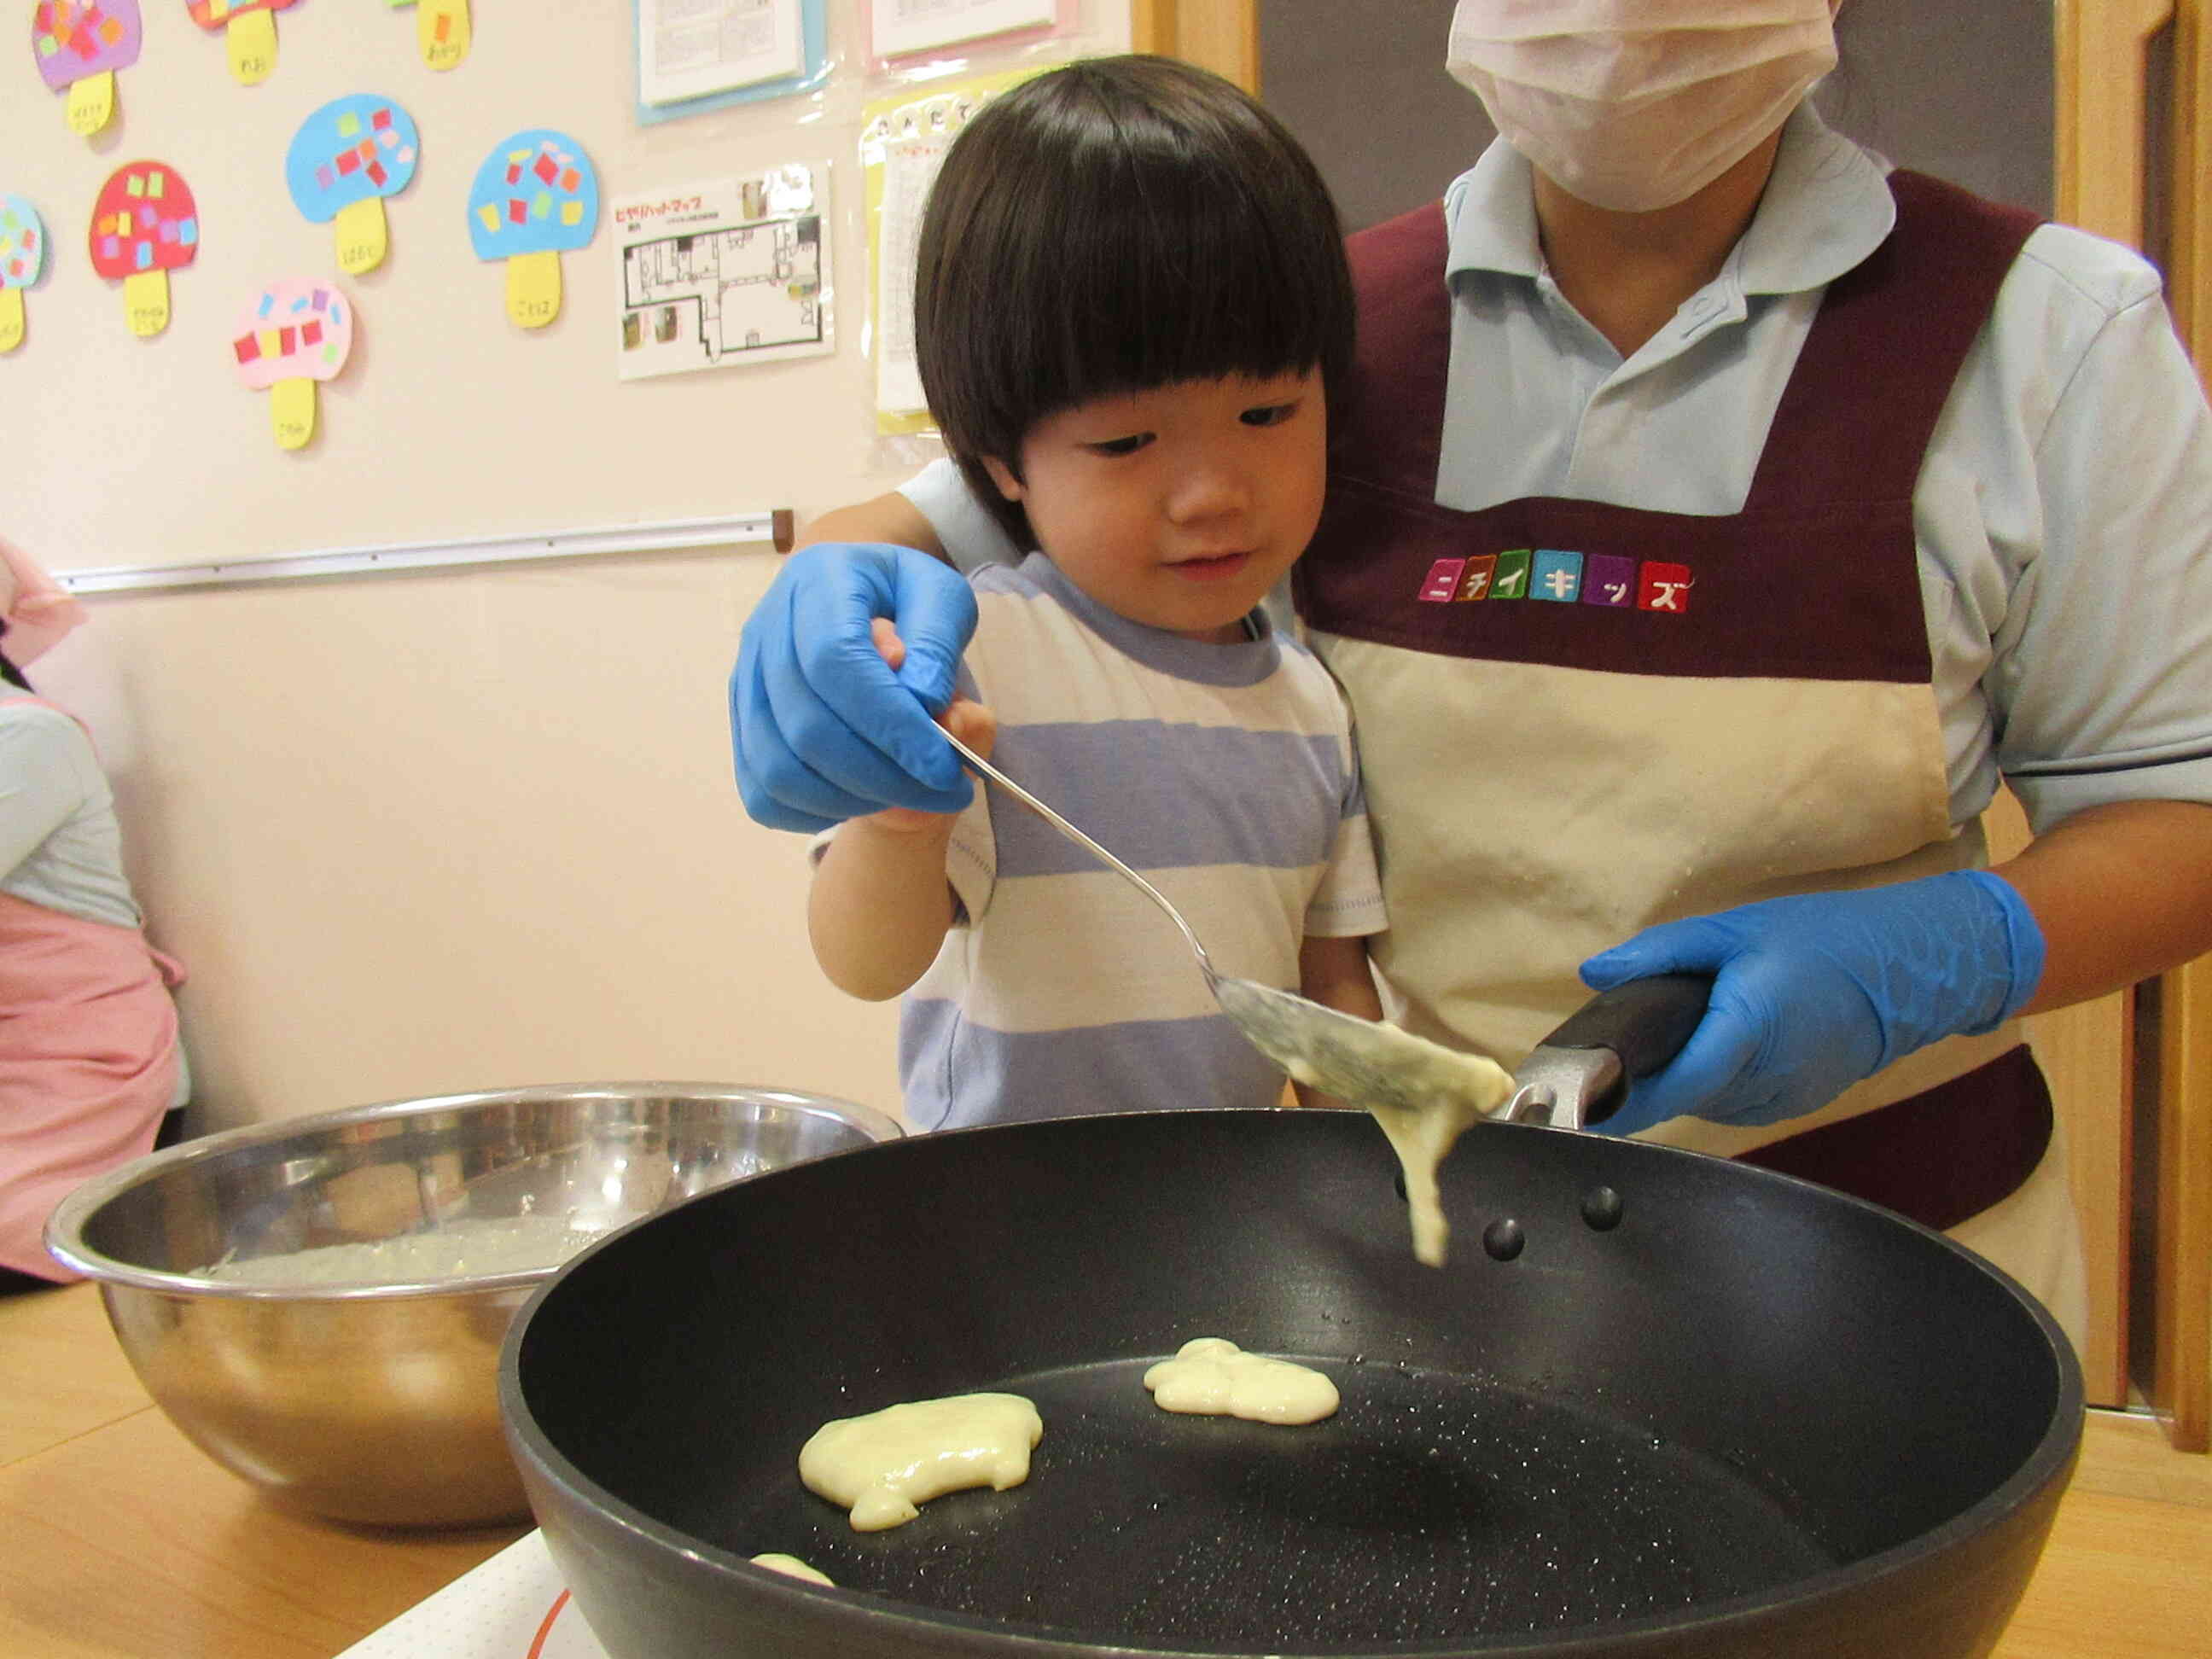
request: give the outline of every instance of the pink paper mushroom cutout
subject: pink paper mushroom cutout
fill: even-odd
[[[264,80],[275,67],[278,46],[273,13],[291,7],[297,0],[186,0],[192,21],[208,31],[224,31],[230,70],[240,84],[252,85]]]
[[[169,271],[189,264],[199,252],[200,229],[194,198],[179,174],[160,161],[138,160],[115,169],[104,185],[95,204],[89,236],[89,251],[94,269],[103,278],[123,281],[127,322],[134,334],[144,338],[160,333],[170,321]]]
[[[270,390],[273,431],[279,447],[288,450],[301,449],[313,436],[317,422],[316,382],[333,378],[343,366],[353,339],[353,313],[349,301],[329,282],[294,278],[269,283],[241,316],[232,343],[238,375],[248,390]]]
[[[0,194],[0,354],[10,352],[21,343],[26,331],[23,291],[36,283],[43,271],[48,240],[40,216],[32,204],[22,196]]]
[[[285,166],[288,185],[297,207],[313,223],[335,222],[337,258],[341,270],[356,276],[380,265],[388,251],[388,226],[382,201],[404,189],[414,175],[421,144],[414,119],[393,100],[373,94],[350,94],[327,104],[304,120],[289,146]]]
[[[507,261],[507,309],[511,320],[523,328],[541,328],[558,316],[562,298],[561,252],[586,246],[595,233],[599,191],[593,167],[575,140],[555,131],[533,130],[518,133],[494,149],[475,176],[469,200],[469,221],[473,249],[479,259]]]
[[[115,71],[136,63],[143,43],[139,0],[39,0],[33,10],[32,45],[41,75],[49,88],[67,93],[66,119],[71,131],[88,137],[104,129],[113,116],[116,98]]]

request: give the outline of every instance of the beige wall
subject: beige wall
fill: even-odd
[[[748,550],[466,574],[100,600],[94,624],[55,653],[40,683],[128,739],[108,746],[137,878],[159,942],[185,958],[191,976],[180,998],[198,1087],[196,1128],[453,1089],[593,1079],[658,1078],[770,1083],[896,1106],[891,1009],[854,1004],[824,986],[805,951],[802,840],[751,826],[730,782],[721,689],[740,621],[775,571],[772,554]]]
[[[240,88],[176,3],[147,7],[145,58],[121,77],[122,127],[94,145],[69,135],[23,55],[0,98],[1,185],[38,203],[62,257],[29,301],[29,340],[0,364],[0,530],[64,570],[797,508],[806,515],[896,483],[923,452],[872,434],[857,137],[860,102],[893,89],[857,62],[859,0],[829,0],[837,75],[822,94],[647,129],[633,122],[628,4],[597,0],[479,10],[474,56],[452,76],[433,77],[413,56],[411,15],[376,6],[305,6],[281,15],[279,67],[263,87]],[[823,986],[803,939],[804,842],[750,825],[731,784],[723,690],[740,623],[775,571],[771,551],[747,548],[92,598],[93,623],[38,665],[40,688],[89,717],[118,790],[131,867],[158,942],[181,957],[198,1130],[415,1094],[534,1082],[652,1078],[772,1083],[896,1107],[892,1010],[854,1004]],[[565,127],[594,155],[606,196],[824,155],[836,164],[836,356],[621,386],[613,377],[616,270],[611,237],[565,258],[564,314],[538,336],[505,323],[499,271],[468,254],[460,212],[475,163],[500,137],[530,125]],[[338,93],[374,89],[400,98],[424,129],[423,171],[392,206],[388,266],[345,283],[364,318],[354,362],[324,393],[323,433],[306,453],[277,451],[262,400],[233,384],[224,356],[234,315],[264,276],[329,270],[329,234],[291,210],[278,163],[301,118]],[[199,192],[207,248],[174,282],[175,322],[155,341],[128,337],[117,289],[90,273],[82,246],[91,196],[112,167],[142,155],[172,161]],[[1083,0],[1084,47],[1127,43],[1127,0]]]

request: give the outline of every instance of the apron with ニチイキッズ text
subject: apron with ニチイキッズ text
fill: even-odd
[[[178,1014],[169,991],[185,977],[177,963],[152,947],[139,928],[91,921],[0,891],[0,1267],[49,1280],[75,1279],[43,1247],[43,1231],[50,1213],[75,1186],[151,1151],[164,1115],[176,1103],[182,1065]],[[9,696],[5,702],[42,701]]]
[[[1444,219],[1434,204],[1350,240],[1360,300],[1359,365],[1337,419],[1322,524],[1296,574],[1297,598],[1316,648],[1350,695],[1392,927],[1374,951],[1410,1030],[1491,1054],[1510,1068],[1588,995],[1577,964],[1653,924],[1790,893],[1873,885],[1981,865],[1987,856],[1978,827],[1954,835],[1915,547],[1913,485],[1952,382],[2033,221],[1917,174],[1895,173],[1896,227],[1867,261],[1830,284],[1782,397],[1741,512],[1704,516],[1535,497],[1464,513],[1435,502],[1451,325]],[[1686,1118],[1656,1126],[1647,1138],[1742,1158],[1844,1188],[1953,1233],[2021,1278],[2080,1340],[2084,1320],[2077,1232],[2047,1090],[2015,1028],[1923,1048],[1808,1117],[1749,1130]]]

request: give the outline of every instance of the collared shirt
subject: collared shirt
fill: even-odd
[[[2002,772],[2039,830],[2082,807],[2135,797],[2212,801],[2212,416],[2164,305],[2157,271],[2134,252],[2067,227],[2043,226],[2029,240],[1954,386],[1914,491],[1919,576],[1943,732],[1954,823],[1966,824],[1988,805]],[[1895,218],[1882,161],[1826,127],[1808,102],[1791,116],[1754,221],[1716,276],[1626,361],[1564,297],[1544,266],[1528,162],[1501,140],[1446,192],[1455,328],[1436,500],[1461,511],[1549,495],[1685,514],[1731,514],[1743,507],[1773,413],[1828,283],[1879,246]],[[904,486],[958,557],[1006,556],[977,531],[981,514],[946,464]]]

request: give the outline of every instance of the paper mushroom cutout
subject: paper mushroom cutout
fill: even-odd
[[[424,63],[433,70],[444,71],[458,67],[468,56],[472,37],[471,0],[387,0],[393,8],[413,6],[416,9],[418,49]]]
[[[559,253],[587,246],[596,229],[599,190],[592,166],[577,142],[555,131],[534,130],[518,133],[495,149],[477,173],[468,204],[473,251],[480,259],[507,261],[507,313],[521,328],[541,328],[558,316],[562,295]]]
[[[264,80],[276,66],[277,44],[274,12],[290,8],[297,0],[186,0],[191,16],[204,30],[224,30],[230,70],[240,84],[252,85]]]
[[[411,117],[392,100],[372,94],[354,94],[334,100],[308,117],[293,138],[286,160],[286,180],[297,207],[313,223],[334,222],[337,258],[341,270],[356,276],[380,265],[388,250],[388,226],[382,200],[404,190],[414,175],[419,148],[418,131]]]
[[[417,9],[418,49],[425,64],[432,70],[442,71],[456,68],[468,55],[472,34],[470,0],[420,0]]]
[[[22,291],[35,284],[43,270],[47,240],[40,216],[29,201],[20,195],[0,195],[0,355],[14,350],[25,337],[25,319]]]
[[[317,415],[316,382],[334,377],[343,367],[352,343],[353,323],[350,304],[332,283],[310,279],[285,279],[269,284],[242,314],[232,343],[240,380],[251,390],[270,390],[272,424],[277,444],[289,451],[303,447],[314,434]]]
[[[33,19],[33,50],[46,86],[67,93],[66,119],[71,131],[88,137],[101,131],[112,117],[115,106],[115,71],[137,61],[143,42],[139,0],[38,0]]]
[[[127,320],[133,334],[147,338],[161,331],[171,319],[168,272],[190,264],[198,252],[200,233],[194,198],[179,174],[162,162],[139,160],[115,169],[102,188],[94,210],[88,247],[95,270],[105,278],[123,281]]]

